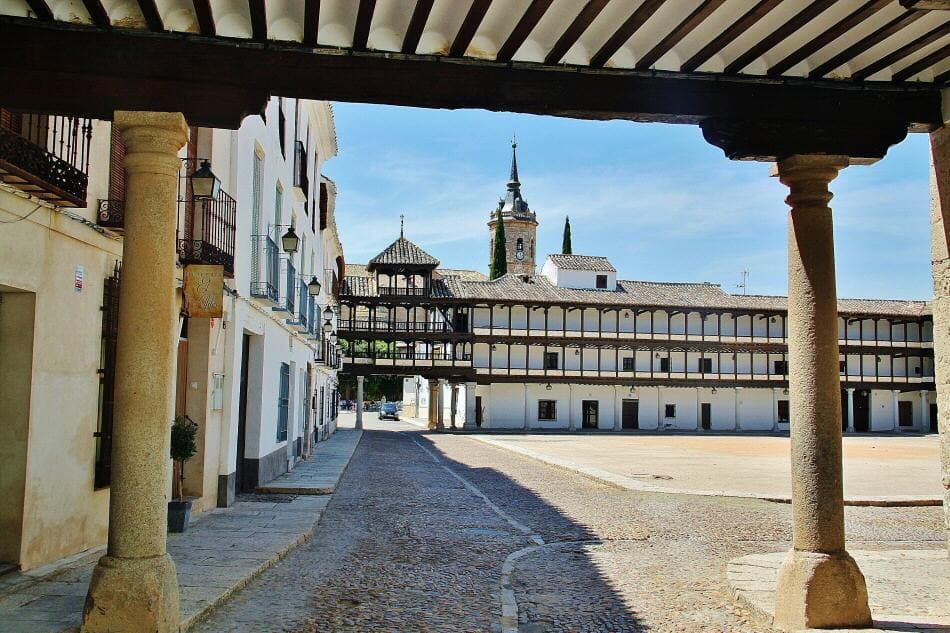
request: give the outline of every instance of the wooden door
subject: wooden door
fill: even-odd
[[[711,403],[701,403],[701,428],[704,430],[711,430]]]
[[[582,403],[582,428],[598,428],[598,414],[599,402],[595,400],[584,400]]]
[[[483,421],[482,396],[475,396],[475,423],[477,427],[481,427]]]
[[[623,429],[639,429],[638,417],[639,401],[636,399],[624,399],[622,402],[621,421]]]
[[[913,403],[909,401],[898,401],[898,421],[900,427],[913,427]]]

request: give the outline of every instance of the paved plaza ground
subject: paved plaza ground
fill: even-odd
[[[790,505],[749,498],[681,495],[621,488],[465,435],[427,434],[405,423],[379,422],[369,414],[366,432],[310,540],[253,581],[192,630],[208,633],[231,631],[466,631],[577,631],[726,632],[753,631],[752,613],[736,606],[727,576],[728,563],[739,556],[785,551],[790,543]],[[846,525],[850,548],[867,552],[898,550],[941,550],[944,546],[943,510],[939,507],[847,507]],[[942,579],[933,578],[932,594],[921,597],[903,595],[901,583],[872,583],[872,604],[898,605],[948,595]],[[945,606],[924,604],[905,624],[950,624]],[[882,439],[916,446],[920,438],[860,438],[872,444]],[[786,474],[765,471],[761,475],[780,484]],[[758,443],[764,438],[740,437],[728,441]],[[694,443],[707,438],[669,437]],[[767,444],[781,445],[781,438],[765,438]],[[602,441],[630,441],[618,435]],[[898,455],[900,444],[888,443]],[[894,472],[879,473],[893,481]]]
[[[785,436],[773,436],[677,434],[576,434],[477,435],[481,439],[557,465],[567,466],[636,489],[723,495],[786,498],[791,494],[789,438]],[[843,438],[845,497],[854,501],[877,500],[942,500],[938,434],[925,435],[849,436]]]

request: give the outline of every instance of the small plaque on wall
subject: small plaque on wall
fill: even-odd
[[[221,318],[223,313],[223,300],[224,270],[222,265],[187,265],[184,270],[184,308],[187,315],[191,318]]]

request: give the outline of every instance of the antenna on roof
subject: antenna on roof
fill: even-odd
[[[747,295],[747,280],[749,276],[749,270],[746,269],[741,271],[742,281],[738,284],[736,284],[736,288],[741,289],[743,295]]]
[[[400,214],[400,238],[404,238],[404,214]]]

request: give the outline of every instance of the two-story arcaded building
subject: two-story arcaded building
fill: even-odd
[[[789,416],[786,304],[785,297],[734,295],[711,283],[669,283],[618,279],[615,267],[605,257],[549,254],[537,275],[523,270],[534,270],[534,222],[518,228],[524,249],[508,248],[509,270],[518,271],[491,281],[480,272],[441,268],[439,261],[402,236],[366,265],[348,266],[341,298],[340,335],[345,348],[344,369],[356,374],[405,374],[405,400],[411,412],[430,401],[430,422],[494,429],[638,429],[787,431]],[[931,305],[922,301],[841,299],[838,319],[843,430],[854,432],[912,430],[930,432],[936,424]],[[514,159],[507,194],[492,215],[492,228],[499,213],[527,216]]]

